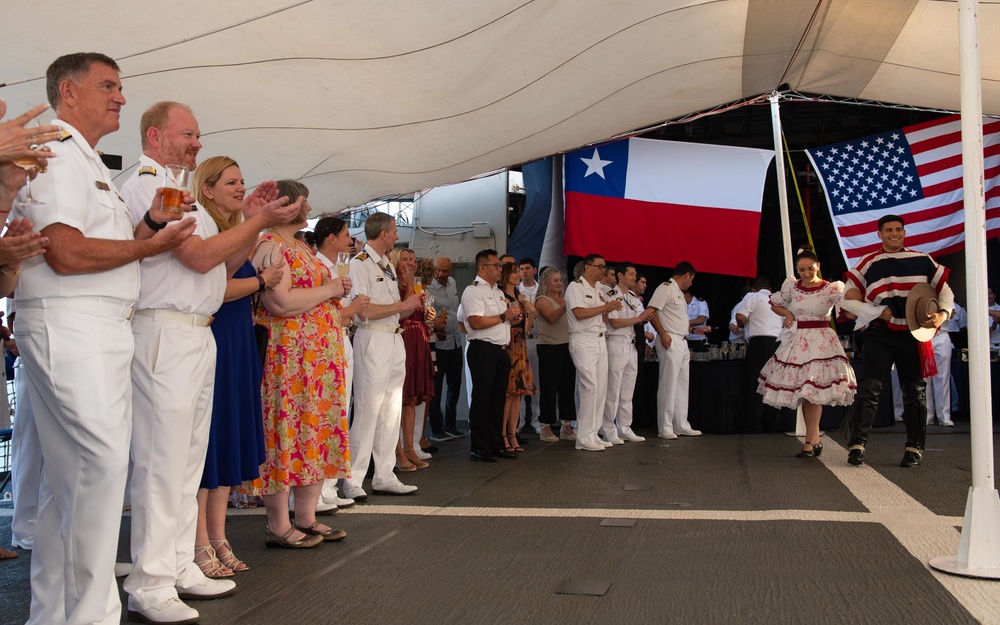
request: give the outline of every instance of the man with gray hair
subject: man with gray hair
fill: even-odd
[[[47,253],[24,260],[16,295],[18,338],[34,419],[39,435],[44,475],[40,489],[36,539],[32,556],[30,623],[119,623],[121,604],[113,575],[128,464],[132,414],[130,371],[134,347],[130,321],[139,292],[139,261],[176,248],[189,238],[196,224],[190,217],[141,241],[135,239],[131,217],[95,147],[101,138],[118,130],[120,110],[125,103],[117,63],[100,53],[78,53],[60,57],[47,69],[46,90],[64,137],[50,146],[57,157],[49,161],[46,175],[37,177],[31,189],[37,204],[19,203],[14,216],[28,218],[50,243]],[[141,210],[151,222],[161,224],[178,217],[161,212],[159,191]]]
[[[404,484],[393,474],[396,445],[399,439],[405,366],[405,352],[398,320],[410,316],[422,303],[425,296],[414,294],[404,300],[399,299],[398,277],[388,256],[398,238],[395,220],[388,214],[375,212],[365,222],[366,243],[363,251],[351,261],[349,276],[352,282],[351,298],[368,295],[370,302],[364,314],[355,315],[358,325],[354,341],[354,417],[349,431],[353,475],[345,480],[344,493],[346,498],[362,501],[368,498],[362,486],[370,463],[374,461],[373,493],[403,496],[416,491],[418,487]]]

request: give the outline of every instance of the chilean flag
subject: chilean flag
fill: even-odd
[[[597,253],[612,261],[629,261],[645,265],[672,267],[686,259],[699,272],[755,277],[757,244],[765,175],[775,152],[766,150],[633,138],[565,154],[564,161],[565,215],[564,254],[580,256]]]

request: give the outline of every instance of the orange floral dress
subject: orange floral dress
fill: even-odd
[[[328,478],[339,479],[350,475],[348,425],[345,402],[345,359],[338,299],[330,299],[306,312],[293,317],[274,316],[262,305],[256,322],[269,328],[269,338],[264,365],[262,396],[266,458],[260,469],[260,484],[254,484],[259,494],[273,494],[288,490],[292,486],[305,486]],[[257,243],[271,242],[279,247],[289,270],[293,288],[317,287],[332,276],[324,264],[298,243],[292,248],[273,233],[264,233]]]

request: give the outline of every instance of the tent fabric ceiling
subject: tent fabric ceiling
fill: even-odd
[[[539,0],[391,1],[309,0],[280,3],[270,0],[175,1],[162,11],[141,3],[48,1],[16,4],[5,20],[0,95],[14,114],[44,100],[44,71],[55,56],[76,51],[101,51],[119,61],[127,100],[118,132],[100,141],[100,150],[122,155],[127,168],[139,158],[138,118],[150,104],[165,99],[183,101],[194,108],[204,136],[202,158],[225,153],[238,160],[249,183],[271,178],[299,178],[309,186],[315,211],[334,211],[372,199],[452,182],[574,148],[667,119],[774,90],[784,82],[797,91],[953,110],[959,109],[957,3],[947,0],[627,0],[623,2]],[[1000,4],[982,0],[979,10],[984,112],[1000,115]]]

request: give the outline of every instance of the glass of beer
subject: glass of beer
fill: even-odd
[[[414,292],[419,295],[423,290],[422,279],[418,276],[414,277],[413,286]]]
[[[336,264],[337,274],[341,278],[349,276],[350,262],[350,253],[341,252],[337,254]]]
[[[192,178],[192,171],[183,165],[169,164],[164,166],[163,192],[161,208],[163,212],[176,215],[182,215],[181,206],[184,194],[189,191]]]

